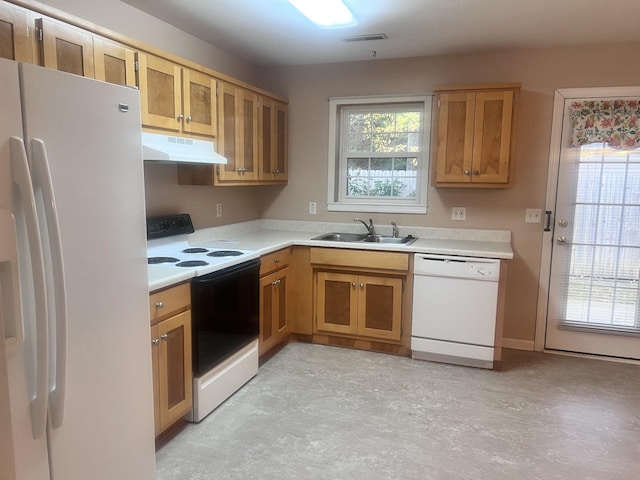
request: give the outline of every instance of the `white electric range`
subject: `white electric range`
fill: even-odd
[[[163,286],[190,279],[191,296],[193,382],[193,408],[188,420],[199,422],[258,373],[259,294],[259,255],[254,251],[220,247],[215,240],[192,243],[189,236],[194,230],[189,214],[180,214],[171,216],[147,218],[147,249],[150,286],[155,276],[164,277]]]

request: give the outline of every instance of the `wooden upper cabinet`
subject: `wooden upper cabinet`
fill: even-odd
[[[37,18],[36,23],[36,29],[40,44],[41,62],[43,66],[65,72],[92,78],[95,78],[94,67],[93,36],[89,32],[46,18]]]
[[[94,37],[93,41],[94,47],[94,55],[95,77],[96,79],[115,84],[136,87],[135,68],[135,55],[134,51],[124,46],[99,37]]]
[[[30,11],[13,5],[6,2],[0,2],[0,58],[4,58],[12,60],[33,63],[33,30],[30,26]]]
[[[288,179],[288,160],[287,156],[288,148],[288,105],[267,97],[261,97],[259,119],[260,170],[259,179],[271,183],[286,183]]]
[[[141,96],[141,104],[142,126],[153,127],[177,133],[181,130],[182,126],[180,115],[182,115],[182,96],[180,70],[179,66],[169,61],[154,56],[137,53],[138,65],[138,80]]]
[[[210,136],[216,136],[217,132],[216,89],[217,83],[215,79],[205,74],[187,69],[182,69],[183,88],[184,124],[183,129],[185,132]]]
[[[218,139],[217,148],[218,152],[227,158],[227,165],[216,165],[215,184],[241,184],[248,181],[254,183],[258,178],[258,155],[259,151],[258,142],[258,96],[252,92],[228,83],[218,82]]]
[[[217,132],[216,101],[216,79],[205,74],[184,68],[170,61],[150,55],[138,53],[138,82],[141,93],[142,111],[142,123],[144,127],[154,128],[175,133],[182,133],[215,137]]]
[[[465,187],[507,187],[510,183],[511,156],[513,151],[512,128],[516,98],[520,84],[497,84],[486,88],[466,89],[462,87],[445,87],[437,89],[436,134],[436,157],[434,178],[436,186]]]

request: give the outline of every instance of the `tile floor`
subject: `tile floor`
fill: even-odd
[[[395,356],[331,347],[298,343],[288,345],[261,368],[258,376],[199,424],[189,425],[157,452],[158,480],[243,479],[312,480],[581,479],[606,480],[640,479],[640,366],[511,350],[505,351],[503,371],[491,371],[419,361]]]

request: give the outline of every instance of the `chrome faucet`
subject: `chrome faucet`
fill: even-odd
[[[372,219],[369,219],[369,224],[368,224],[363,220],[358,218],[354,218],[353,221],[356,222],[361,222],[367,229],[369,235],[375,235],[375,230],[374,225]]]
[[[399,237],[399,233],[397,225],[395,222],[391,222],[392,230],[392,236],[393,238],[397,238]]]

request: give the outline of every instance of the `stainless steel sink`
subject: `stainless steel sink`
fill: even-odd
[[[368,242],[390,244],[396,244],[409,245],[415,242],[418,238],[410,235],[403,237],[396,237],[377,235],[368,236],[362,241]]]
[[[379,235],[358,234],[352,233],[347,233],[331,232],[312,238],[312,240],[343,242],[358,242],[379,243],[388,244],[409,245],[415,242],[417,238],[410,235],[403,237],[395,237]]]
[[[360,242],[366,239],[367,235],[368,234],[344,233],[333,232],[325,234],[312,238],[312,240],[332,241],[345,242]]]

